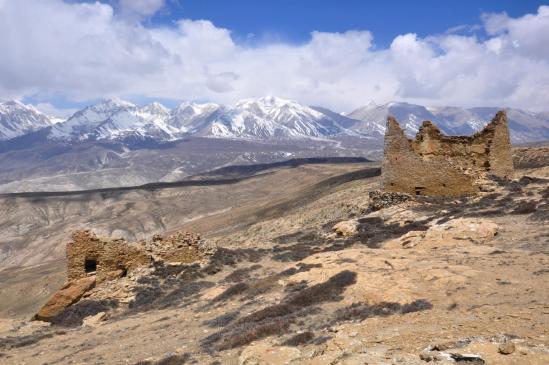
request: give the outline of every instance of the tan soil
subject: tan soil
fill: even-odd
[[[9,320],[0,323],[0,362],[8,364],[106,364],[135,363],[148,359],[154,361],[174,354],[200,364],[358,364],[424,364],[419,355],[431,346],[443,349],[440,354],[477,354],[488,364],[549,364],[549,256],[547,180],[512,184],[471,198],[409,202],[372,213],[367,212],[368,192],[379,187],[378,177],[306,187],[243,213],[225,214],[196,220],[198,226],[211,228],[208,239],[226,249],[223,256],[229,260],[195,278],[180,274],[164,277],[149,275],[146,280],[158,280],[150,286],[159,289],[146,303],[128,310],[124,304],[111,311],[108,318],[93,326],[59,327]],[[497,226],[497,234],[467,235],[453,230],[451,236],[429,236],[429,243],[406,248],[392,241],[412,231],[425,231],[461,219],[472,219],[490,227]],[[359,223],[357,236],[342,237],[331,231],[335,223],[351,219]],[[512,341],[517,349],[507,356],[497,351],[503,341]],[[352,280],[333,285],[330,280],[343,272],[353,274]],[[237,325],[260,315],[271,315],[249,327]],[[306,333],[304,343],[291,345],[292,336]],[[533,170],[539,177],[549,178],[543,167]],[[220,349],[222,343],[242,344],[230,349]],[[289,315],[275,315],[274,309],[290,311]],[[253,334],[255,341],[240,340]],[[241,228],[235,222],[251,222]],[[206,337],[219,332],[220,339]],[[296,182],[288,175],[287,186]],[[145,279],[127,277],[136,282]],[[525,172],[517,171],[517,179]],[[453,363],[444,360],[433,363]]]

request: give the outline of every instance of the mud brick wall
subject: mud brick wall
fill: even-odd
[[[199,235],[193,233],[180,231],[166,237],[158,236],[153,237],[152,245],[154,246],[153,251],[158,258],[165,262],[172,263],[190,263],[204,259],[204,253],[201,245],[202,241]]]
[[[89,265],[95,266],[95,274],[97,278],[97,282],[101,282],[105,280],[113,279],[122,275],[129,270],[142,266],[146,266],[150,264],[152,260],[151,256],[145,252],[138,246],[129,244],[123,239],[105,240],[97,237],[88,230],[76,232],[73,236],[71,241],[67,244],[67,274],[69,280],[75,280],[85,277],[93,271]]]
[[[477,192],[482,181],[490,174],[507,180],[513,176],[513,165],[507,120],[505,112],[500,111],[488,125],[481,131],[471,136],[446,136],[430,121],[424,121],[415,139],[411,140],[407,138],[397,121],[393,117],[388,118],[385,138],[384,155],[382,163],[382,189],[386,191],[400,192],[417,195],[454,196],[468,195]]]
[[[119,278],[135,268],[149,266],[153,261],[171,263],[191,263],[201,260],[208,254],[207,249],[199,235],[192,233],[180,231],[166,237],[156,234],[150,242],[145,241],[134,243],[129,243],[123,239],[116,239],[100,238],[88,230],[76,231],[66,248],[68,281],[75,280],[91,275],[96,275],[97,282]]]

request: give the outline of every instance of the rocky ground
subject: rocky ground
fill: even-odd
[[[157,265],[94,289],[50,324],[9,319],[0,322],[0,362],[8,364],[185,364],[427,364],[549,364],[549,229],[549,174],[544,154],[521,155],[522,161],[514,182],[500,183],[477,196],[464,198],[417,198],[373,211],[369,208],[369,193],[378,188],[378,177],[374,174],[344,181],[327,179],[309,189],[256,209],[245,225],[237,225],[229,215],[196,221],[197,227],[213,229],[206,239],[219,247],[210,259],[193,265]]]

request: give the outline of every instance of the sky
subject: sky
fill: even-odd
[[[157,100],[171,107],[184,100],[233,104],[239,99],[273,95],[311,105],[321,105],[339,112],[352,110],[373,101],[379,104],[391,101],[404,101],[426,105],[487,106],[514,107],[531,110],[549,110],[549,2],[521,0],[511,1],[443,1],[275,0],[112,0],[96,1],[56,0],[0,0],[0,100],[16,99],[33,104],[46,113],[65,116],[77,109],[106,97],[118,97],[141,104]]]

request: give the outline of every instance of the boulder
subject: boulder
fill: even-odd
[[[515,350],[515,345],[513,342],[509,341],[504,341],[506,342],[501,343],[498,348],[498,352],[505,355],[508,355],[514,352]]]
[[[357,234],[358,232],[358,222],[353,220],[348,220],[346,221],[342,221],[334,225],[332,229],[339,235],[346,237],[353,236]]]
[[[108,318],[106,312],[100,312],[96,314],[85,318],[84,318],[83,322],[83,326],[92,327],[96,327]]]
[[[54,317],[62,312],[66,308],[75,303],[88,291],[94,287],[96,283],[96,276],[90,276],[78,280],[70,281],[50,298],[38,312],[34,317],[35,320],[49,321]]]

